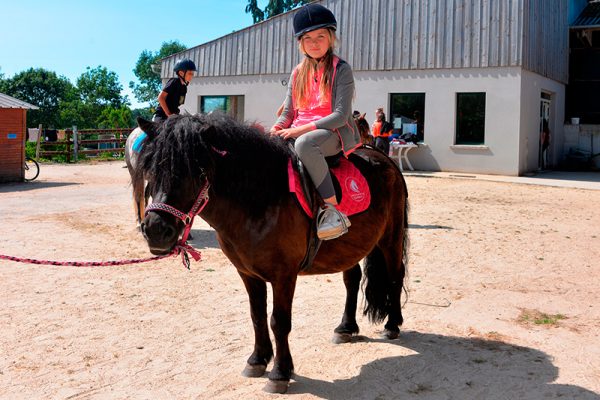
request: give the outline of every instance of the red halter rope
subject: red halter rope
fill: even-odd
[[[145,215],[152,211],[161,211],[169,213],[179,219],[186,225],[182,237],[173,250],[171,254],[181,254],[184,265],[189,269],[190,265],[189,257],[187,253],[191,254],[195,261],[200,261],[201,257],[200,253],[187,243],[187,238],[192,227],[195,216],[199,214],[207,204],[209,199],[208,191],[210,187],[208,180],[206,180],[204,186],[201,188],[196,200],[190,211],[186,214],[167,204],[163,203],[153,203],[148,206],[145,211]]]

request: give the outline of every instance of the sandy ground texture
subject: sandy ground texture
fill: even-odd
[[[600,290],[600,191],[512,184],[468,179],[444,179],[412,176],[407,178],[411,203],[410,226],[411,244],[405,321],[399,340],[389,341],[378,338],[382,326],[373,326],[360,316],[361,333],[350,344],[331,344],[332,331],[341,319],[345,294],[341,274],[300,278],[295,296],[293,324],[290,342],[296,373],[286,398],[301,399],[600,399]],[[237,273],[219,249],[214,233],[202,220],[195,223],[193,245],[201,250],[204,260],[186,271],[178,259],[170,258],[147,264],[92,268],[56,267],[0,261],[0,399],[268,399],[285,397],[262,392],[267,378],[245,378],[240,375],[254,343],[247,296]],[[127,171],[122,161],[87,165],[42,165],[40,178],[33,183],[0,185],[0,254],[50,260],[104,260],[151,256],[135,226]]]

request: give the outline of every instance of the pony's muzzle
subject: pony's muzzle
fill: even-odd
[[[176,244],[178,237],[178,233],[176,227],[167,221],[157,213],[151,211],[144,219],[141,225],[141,231],[148,244],[151,253],[158,255],[168,254]]]

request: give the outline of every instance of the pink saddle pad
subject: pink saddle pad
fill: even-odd
[[[371,198],[370,191],[367,181],[358,169],[348,160],[342,156],[338,165],[330,169],[337,179],[342,189],[342,198],[340,203],[335,208],[349,216],[365,211],[369,207]],[[308,203],[303,190],[300,175],[292,166],[291,160],[288,161],[288,173],[289,189],[291,193],[294,193],[297,200],[301,207],[307,215],[312,218],[313,214],[309,207]]]

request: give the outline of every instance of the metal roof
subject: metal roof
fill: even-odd
[[[0,93],[0,109],[12,108],[13,109],[27,109],[36,110],[40,108],[23,101],[17,99],[2,93]]]
[[[568,82],[568,9],[566,0],[316,0],[332,11],[338,19],[339,45],[336,52],[357,71],[386,71],[501,67],[513,67],[518,66],[564,83]],[[287,74],[302,60],[292,33],[292,24],[296,9],[233,33],[162,59],[161,77],[165,79],[173,76],[174,63],[181,58],[190,58],[197,64],[197,77],[215,77]]]
[[[576,20],[572,24],[571,28],[600,28],[600,2],[596,1],[588,4],[584,9]]]

